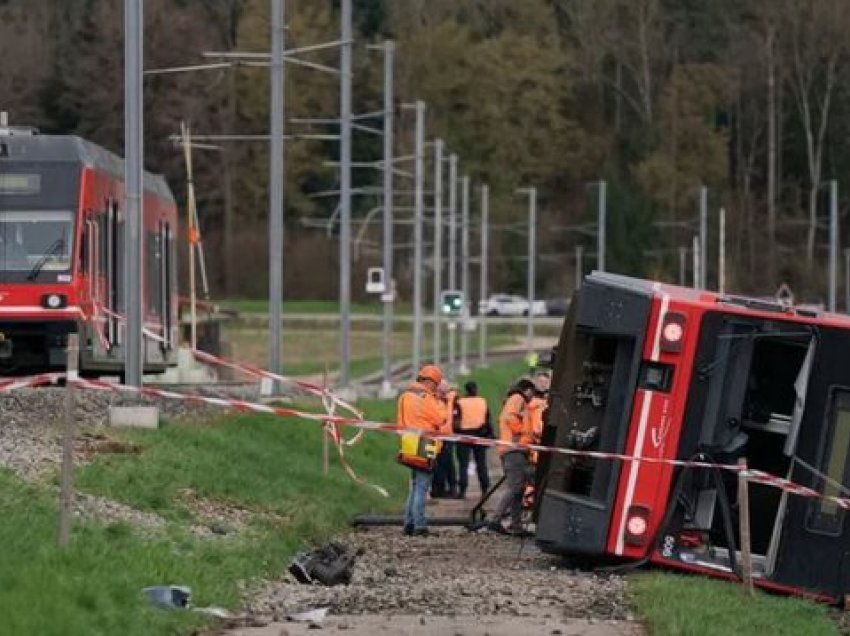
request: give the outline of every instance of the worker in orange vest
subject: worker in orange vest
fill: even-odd
[[[430,495],[434,498],[459,498],[457,472],[455,464],[455,444],[451,442],[444,442],[441,446],[434,470]],[[454,421],[457,415],[457,391],[449,386],[444,379],[440,386],[439,391],[445,402],[447,415],[446,426],[449,431],[453,430]]]
[[[466,395],[458,400],[458,416],[455,421],[454,429],[456,433],[484,438],[494,438],[487,401],[478,394],[477,384],[473,381],[468,381],[464,387]],[[465,498],[468,482],[468,469],[471,454],[474,458],[481,494],[487,493],[490,484],[487,463],[486,446],[474,444],[456,443],[456,451],[458,460],[460,497]]]
[[[548,405],[549,388],[551,383],[549,374],[544,371],[537,371],[533,380],[535,387],[535,392],[527,407],[527,416],[529,419],[529,424],[534,435],[535,443],[539,442],[542,437],[543,429],[543,414]],[[530,460],[531,464],[537,464],[538,453],[534,451],[530,455]]]
[[[510,511],[511,523],[508,533],[517,536],[524,536],[528,534],[522,527],[522,500],[525,487],[531,476],[528,450],[510,446],[510,444],[529,444],[534,442],[535,438],[527,413],[528,404],[534,395],[535,385],[531,380],[522,379],[510,390],[499,417],[499,437],[503,444],[499,444],[498,448],[508,488],[497,510],[496,516],[488,525],[488,529],[502,533],[506,532],[500,521]]]
[[[450,434],[451,430],[447,423],[447,415],[446,406],[438,391],[443,379],[443,374],[437,366],[427,365],[420,369],[415,380],[401,395],[398,400],[397,425],[406,429],[433,434]],[[411,476],[405,514],[404,533],[409,536],[428,536],[425,506],[432,475],[430,469],[411,466]]]

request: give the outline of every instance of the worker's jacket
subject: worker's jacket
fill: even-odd
[[[410,429],[415,429],[434,434],[450,434],[451,432],[446,405],[436,394],[421,384],[414,382],[399,396],[397,415],[397,425]]]
[[[446,400],[446,426],[449,431],[453,431],[459,418],[458,401],[458,395],[456,390],[450,390],[446,395],[445,402]]]
[[[466,396],[458,400],[459,412],[459,416],[455,430],[460,433],[468,435],[473,435],[481,437],[492,437],[492,427],[490,421],[490,417],[486,400],[482,397],[478,396]]]
[[[527,426],[530,430],[534,439],[534,443],[539,443],[542,437],[544,423],[543,422],[543,413],[547,406],[548,402],[547,398],[540,395],[535,395],[527,405],[526,410]],[[538,455],[537,451],[530,454],[530,462],[536,463]]]
[[[524,444],[534,443],[534,437],[530,421],[527,415],[527,404],[522,394],[514,393],[508,397],[504,404],[499,418],[500,440],[504,442]],[[529,452],[523,449],[517,449],[504,445],[498,445],[499,454],[511,452]]]

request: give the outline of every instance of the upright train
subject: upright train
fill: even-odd
[[[125,209],[124,161],[106,149],[75,136],[41,135],[31,129],[11,128],[0,119],[0,377],[65,369],[67,336],[74,331],[80,334],[80,372],[87,375],[122,374],[124,366],[124,305],[123,290]],[[143,340],[144,373],[159,373],[175,363],[178,314],[176,260],[177,207],[164,178],[145,172],[143,181],[142,222],[142,277],[143,319],[148,336]]]

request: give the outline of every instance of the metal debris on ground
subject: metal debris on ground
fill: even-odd
[[[191,590],[188,586],[168,585],[162,586],[152,586],[144,588],[142,591],[156,607],[167,609],[185,609],[190,606],[191,598]]]
[[[298,582],[304,584],[318,583],[327,586],[350,583],[354,564],[357,557],[363,553],[363,549],[355,551],[340,542],[330,542],[323,547],[307,552],[298,553],[289,566],[289,571]]]

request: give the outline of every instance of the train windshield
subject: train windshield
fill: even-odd
[[[67,272],[71,266],[73,227],[73,212],[64,210],[0,211],[0,272],[13,274],[15,279],[34,281],[47,272]]]

